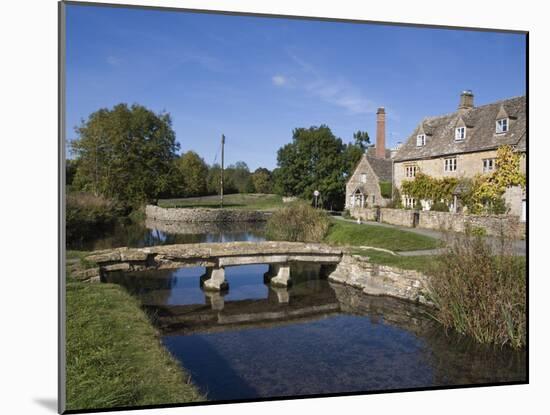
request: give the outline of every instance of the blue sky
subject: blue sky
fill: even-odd
[[[345,142],[351,141],[354,130],[367,130],[374,142],[376,109],[384,105],[387,115],[387,146],[392,147],[399,141],[405,141],[422,117],[452,112],[456,109],[460,92],[465,89],[474,90],[476,106],[525,93],[525,35],[512,34],[282,19],[70,5],[67,9],[67,138],[75,138],[74,127],[96,110],[122,102],[142,104],[156,112],[165,110],[171,114],[175,133],[183,152],[191,149],[197,152],[210,164],[220,159],[218,152],[221,133],[226,135],[226,165],[243,159],[252,170],[260,166],[275,168],[277,148],[291,141],[293,128],[326,124]]]

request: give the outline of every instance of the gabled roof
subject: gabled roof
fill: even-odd
[[[366,155],[367,159],[371,167],[375,173],[378,177],[379,181],[392,181],[392,161],[389,157],[384,159],[373,157]]]
[[[450,114],[434,117],[426,118],[422,120],[406,142],[396,153],[394,161],[402,161],[429,158],[455,154],[495,149],[502,145],[518,145],[518,151],[521,144],[525,149],[526,143],[526,96],[520,96],[469,109],[462,109]],[[507,114],[510,119],[508,132],[501,134],[495,134],[496,120],[503,114]],[[467,128],[465,140],[455,141],[455,129],[458,124],[462,124],[461,119]],[[416,136],[422,131],[426,132],[426,142],[424,146],[416,146]]]

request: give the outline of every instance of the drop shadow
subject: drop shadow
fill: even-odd
[[[34,401],[35,402],[41,406],[55,413],[57,413],[58,408],[58,404],[57,399],[53,398],[35,398]]]

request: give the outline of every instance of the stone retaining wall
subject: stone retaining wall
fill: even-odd
[[[163,208],[152,205],[147,205],[145,211],[147,219],[166,221],[195,223],[202,222],[215,222],[219,223],[230,222],[259,222],[266,221],[270,214],[269,212],[242,210],[220,209],[196,208]]]
[[[386,223],[394,225],[413,227],[413,216],[414,212],[411,210],[398,209],[386,208],[380,208],[380,221]]]
[[[419,228],[438,230],[449,230],[455,232],[464,232],[469,225],[471,229],[482,229],[486,236],[500,236],[501,233],[513,239],[521,239],[525,237],[526,227],[526,223],[519,220],[519,217],[511,215],[465,215],[446,212],[424,211],[418,212],[419,220],[417,226]],[[414,227],[414,211],[402,209],[381,208],[379,221],[394,225],[410,227]],[[351,217],[372,221],[376,221],[376,209],[372,208],[355,208],[350,210]]]
[[[329,281],[340,283],[361,289],[366,294],[388,296],[416,302],[427,305],[431,305],[427,295],[428,277],[420,272],[412,270],[406,270],[388,266],[373,264],[368,262],[368,258],[356,255],[344,255],[334,271],[329,276]]]
[[[525,233],[525,224],[520,222],[518,217],[506,215],[466,215],[443,212],[421,211],[419,217],[419,222],[418,227],[427,229],[442,230],[440,229],[449,230],[455,232],[465,232],[468,226],[473,230],[481,229],[488,236],[498,236],[502,235],[516,239],[522,238]]]
[[[376,215],[377,208],[366,208],[352,207],[354,208],[350,208],[350,215],[355,218],[360,218],[361,220],[370,221],[376,221],[377,219],[377,213]]]

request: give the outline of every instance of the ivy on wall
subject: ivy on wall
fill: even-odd
[[[453,197],[453,192],[456,186],[460,181],[456,178],[449,177],[441,178],[435,178],[420,172],[416,174],[415,179],[410,181],[403,181],[401,188],[402,193],[418,200],[428,200],[433,202],[442,200],[449,204]]]
[[[463,204],[467,206],[469,212],[474,214],[485,213],[505,213],[505,208],[502,197],[507,188],[511,186],[521,186],[525,191],[526,181],[525,174],[521,173],[520,164],[522,155],[509,146],[502,146],[497,150],[496,169],[489,174],[477,175],[471,179],[446,177],[442,178],[434,178],[420,172],[416,174],[415,180],[403,181],[401,185],[401,190],[403,194],[418,200],[428,200],[433,202],[443,201],[448,204],[452,201],[455,189],[459,183],[462,191],[459,197]]]
[[[387,199],[391,199],[392,195],[392,182],[388,181],[380,181],[379,184],[381,195],[382,197]]]

